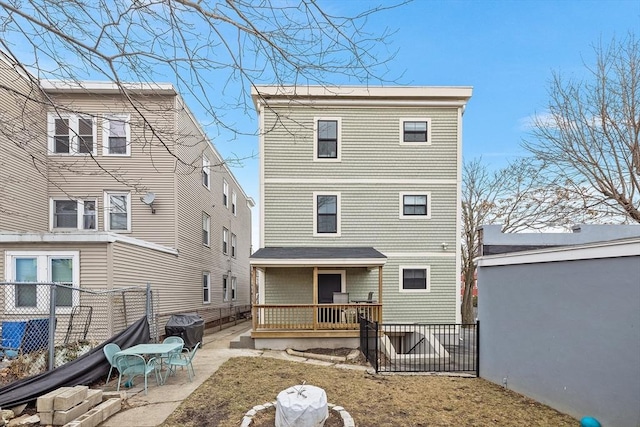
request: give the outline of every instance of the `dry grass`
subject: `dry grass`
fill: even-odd
[[[329,402],[343,406],[353,417],[358,427],[412,426],[577,426],[577,421],[546,406],[481,379],[437,376],[391,376],[371,375],[364,372],[326,367],[266,358],[233,358],[221,366],[219,370],[199,387],[164,423],[163,427],[194,427],[206,426],[237,427],[246,411],[255,405],[274,400],[280,390],[304,382],[321,387],[326,391]]]

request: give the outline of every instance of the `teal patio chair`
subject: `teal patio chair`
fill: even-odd
[[[108,384],[114,367],[117,369],[115,362],[114,357],[117,352],[121,351],[120,347],[114,343],[110,343],[103,346],[103,351],[106,358],[110,365],[109,373],[105,384]]]
[[[133,385],[133,379],[137,376],[144,376],[144,391],[146,396],[148,389],[148,375],[154,373],[157,385],[161,384],[156,366],[156,359],[152,358],[145,362],[144,356],[136,355],[123,355],[116,357],[116,366],[120,374],[118,380],[117,391],[119,391],[122,378],[124,375],[128,378],[126,383]]]
[[[164,339],[162,343],[165,344],[177,343],[181,344],[181,347],[171,352],[160,355],[161,367],[162,368],[164,362],[168,359],[171,354],[179,354],[183,352],[184,348],[184,342],[183,338],[176,336],[169,336]]]
[[[171,371],[175,371],[175,367],[186,367],[188,374],[190,383],[195,375],[195,373],[192,362],[201,343],[199,341],[191,352],[187,353],[177,354],[170,354],[167,364],[168,365],[164,381],[165,383]]]

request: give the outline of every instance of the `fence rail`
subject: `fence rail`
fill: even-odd
[[[479,375],[479,322],[472,324],[380,324],[360,317],[360,344],[362,352],[377,372],[455,372]]]

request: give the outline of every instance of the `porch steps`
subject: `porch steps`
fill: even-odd
[[[234,338],[234,339],[229,342],[229,347],[233,349],[255,349],[255,344],[254,340],[251,336],[251,330],[249,330]]]

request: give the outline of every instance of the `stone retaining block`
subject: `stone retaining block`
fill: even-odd
[[[54,408],[54,400],[56,396],[68,390],[73,389],[70,387],[61,387],[46,394],[37,398],[36,407],[38,412],[53,412]]]
[[[90,408],[90,402],[85,400],[78,405],[68,410],[62,411],[54,411],[53,416],[53,425],[58,425],[58,426],[66,424],[82,415],[87,412]]]
[[[88,386],[75,386],[70,389],[66,390],[59,394],[54,397],[53,411],[69,411],[77,405],[84,401],[87,397],[88,393]]]

